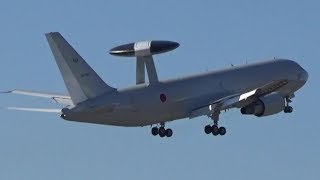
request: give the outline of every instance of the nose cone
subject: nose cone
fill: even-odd
[[[308,72],[302,68],[301,67],[302,71],[300,73],[299,78],[302,82],[306,83],[308,79]]]
[[[286,67],[292,67],[292,69],[294,73],[292,73],[292,75],[294,74],[295,78],[293,78],[297,81],[299,81],[302,86],[307,82],[308,78],[308,72],[300,65],[296,62],[291,60],[286,60],[287,64],[286,63]]]

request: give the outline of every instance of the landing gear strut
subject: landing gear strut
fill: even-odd
[[[153,127],[151,130],[152,135],[156,136],[159,135],[161,137],[171,137],[173,135],[173,131],[170,128],[166,129],[165,128],[165,124],[163,123],[161,123],[159,128],[157,127]]]
[[[221,126],[221,127],[218,126],[219,114],[219,113],[217,114],[213,114],[210,116],[213,121],[214,121],[214,125],[209,125],[205,126],[204,130],[206,134],[210,134],[211,133],[215,136],[220,135],[222,136],[226,134],[226,128]]]
[[[287,97],[286,96],[285,103],[284,113],[292,113],[293,111],[293,107],[289,106],[289,103],[293,102]]]

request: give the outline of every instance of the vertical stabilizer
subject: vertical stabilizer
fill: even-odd
[[[74,104],[77,104],[85,100],[96,97],[103,94],[108,92],[115,91],[115,89],[107,85],[96,73],[85,61],[72,47],[62,36],[59,32],[53,32],[51,33],[47,33],[46,37],[62,76],[68,91]]]

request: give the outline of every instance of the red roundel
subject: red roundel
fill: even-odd
[[[167,99],[166,95],[164,94],[160,94],[160,100],[163,102],[165,102]]]

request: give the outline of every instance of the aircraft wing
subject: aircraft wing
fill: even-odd
[[[10,91],[2,92],[4,93],[9,93],[25,95],[30,96],[40,97],[47,98],[51,99],[60,104],[66,105],[73,106],[73,103],[70,96],[54,94],[48,93],[38,92],[22,90],[14,90]]]
[[[217,115],[221,112],[220,111],[232,108],[241,108],[248,105],[256,100],[261,96],[271,93],[280,88],[288,83],[288,81],[286,80],[281,80],[277,81],[274,81],[252,90],[242,93],[232,95],[216,100],[211,103],[201,107],[197,108],[190,113],[189,119],[204,115]]]

